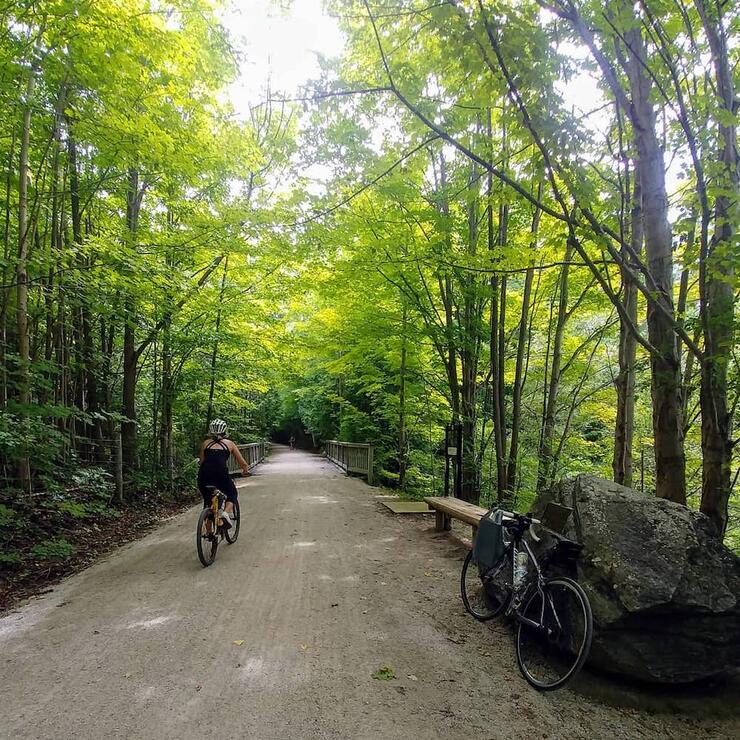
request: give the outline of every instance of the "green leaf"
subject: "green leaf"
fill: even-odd
[[[371,678],[377,680],[386,681],[391,680],[396,678],[395,673],[391,667],[385,665],[378,669],[378,670],[371,674]]]

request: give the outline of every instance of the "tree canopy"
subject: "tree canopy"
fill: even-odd
[[[565,476],[588,471],[705,512],[719,535],[738,546],[740,520],[734,419],[739,397],[737,336],[738,188],[736,7],[723,3],[463,0],[328,0],[345,37],[345,48],[296,96],[266,88],[263,101],[240,116],[227,96],[241,61],[239,45],[223,24],[220,4],[206,0],[64,0],[41,2],[5,3],[0,46],[4,218],[0,323],[0,449],[4,487],[0,517],[32,492],[60,501],[71,470],[91,469],[108,488],[119,456],[128,499],[192,485],[194,452],[213,415],[228,418],[235,441],[292,433],[316,448],[329,438],[373,443],[380,483],[416,497],[442,491],[445,426],[458,423],[462,437],[461,496],[525,508],[535,495]]]

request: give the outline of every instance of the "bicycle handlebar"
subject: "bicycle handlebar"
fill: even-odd
[[[502,517],[511,521],[524,521],[530,525],[534,524],[541,525],[541,521],[529,515],[524,515],[514,512],[510,512],[502,510]],[[529,531],[530,535],[535,542],[540,542],[541,538],[536,535],[534,531],[530,526]]]
[[[514,512],[510,512],[502,510],[501,512],[503,517],[512,520],[527,520],[531,524],[542,524],[541,521],[529,515],[525,515]]]

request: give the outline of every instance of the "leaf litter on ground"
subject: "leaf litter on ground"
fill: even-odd
[[[385,665],[378,669],[378,670],[371,674],[371,678],[377,680],[381,680],[386,681],[395,679],[396,677],[394,670],[390,666]]]

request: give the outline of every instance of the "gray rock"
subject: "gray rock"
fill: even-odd
[[[584,545],[577,567],[577,579],[588,595],[593,609],[595,630],[590,662],[594,667],[631,678],[660,683],[684,683],[732,674],[740,668],[740,559],[712,536],[709,518],[670,501],[658,499],[587,474],[563,481],[535,502],[534,513],[542,514],[549,500],[573,508],[562,534]]]

